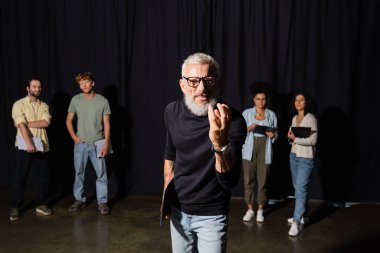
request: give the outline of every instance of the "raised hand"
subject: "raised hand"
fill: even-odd
[[[230,127],[232,114],[228,106],[224,104],[217,103],[217,108],[213,109],[210,105],[208,108],[208,116],[210,127],[209,133],[209,137],[211,141],[213,146],[217,149],[221,149],[225,145],[227,144],[228,140],[227,141],[228,134]]]

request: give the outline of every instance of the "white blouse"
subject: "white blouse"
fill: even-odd
[[[294,140],[292,144],[291,152],[297,155],[295,157],[314,158],[315,154],[315,148],[317,141],[317,121],[314,115],[310,113],[307,113],[302,120],[299,126],[298,127],[311,127],[311,131],[312,131],[311,135],[307,138],[303,138],[297,137]],[[296,123],[296,118],[297,116],[298,115],[294,116],[292,120],[292,124],[289,130],[293,127],[297,127]]]

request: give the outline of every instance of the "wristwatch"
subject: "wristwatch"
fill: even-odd
[[[216,153],[222,155],[224,155],[230,153],[232,149],[231,146],[231,144],[229,143],[227,144],[220,149],[220,150],[214,148],[216,147],[212,146],[212,150]]]

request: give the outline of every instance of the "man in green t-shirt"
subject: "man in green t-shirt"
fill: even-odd
[[[108,196],[108,183],[105,157],[110,153],[110,117],[111,111],[107,99],[100,95],[95,93],[93,89],[95,83],[90,72],[78,73],[75,79],[82,92],[72,98],[68,109],[68,113],[66,121],[67,128],[74,142],[74,156],[75,178],[73,190],[75,200],[68,210],[75,213],[86,205],[86,197],[84,194],[84,185],[86,165],[89,157],[97,175],[96,186],[98,208],[101,214],[108,214],[110,210],[107,204]],[[74,131],[73,120],[76,115],[77,121],[77,132]]]

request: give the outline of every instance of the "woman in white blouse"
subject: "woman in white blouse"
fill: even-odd
[[[308,204],[308,187],[310,180],[312,171],[314,167],[315,148],[317,141],[317,122],[316,118],[313,114],[314,108],[311,98],[303,93],[296,93],[294,96],[290,105],[291,113],[293,116],[291,126],[288,133],[288,138],[292,146],[290,154],[290,166],[293,184],[295,191],[295,207],[293,217],[288,219],[288,222],[292,224],[288,234],[291,236],[297,236],[301,229],[300,225],[304,223],[305,219],[303,217],[307,215],[305,211]],[[310,128],[310,135],[308,136],[298,137],[292,132],[292,127],[301,127]]]

